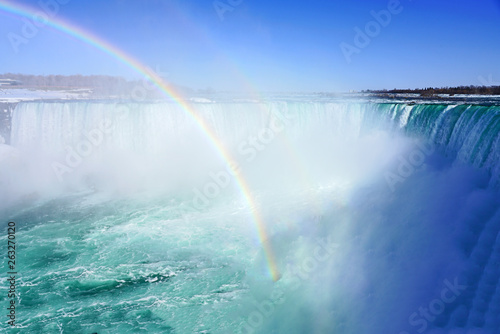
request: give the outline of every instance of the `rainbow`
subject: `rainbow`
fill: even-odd
[[[213,130],[192,108],[183,98],[158,75],[154,73],[146,66],[115,46],[85,30],[56,18],[50,16],[43,24],[74,38],[97,49],[119,61],[151,82],[156,86],[163,95],[176,103],[192,118],[200,129],[206,136],[217,153],[220,157],[229,167],[247,204],[250,211],[257,230],[258,237],[263,247],[265,253],[270,276],[275,281],[279,280],[280,274],[276,262],[273,250],[266,231],[265,223],[259,211],[257,204],[253,198],[249,186],[233,161],[232,157],[224,146],[219,140]],[[8,13],[22,17],[35,20],[44,11],[26,6],[12,3],[4,0],[0,0],[0,12]]]

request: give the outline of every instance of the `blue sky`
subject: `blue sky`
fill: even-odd
[[[85,0],[64,0],[56,16],[90,31],[120,48],[152,68],[168,74],[166,78],[174,83],[198,89],[210,87],[217,90],[234,90],[251,89],[266,91],[340,91],[389,88],[411,88],[433,86],[476,85],[491,83],[500,84],[500,0],[464,1],[401,0],[398,5],[388,1],[309,1],[305,2],[249,0],[222,0],[217,3],[229,10],[219,15],[212,0],[113,0],[107,1]],[[17,54],[6,36],[10,33],[22,35],[23,22],[17,17],[0,12],[0,73],[9,72],[36,74],[100,74],[119,75],[131,78],[137,75],[114,59],[93,48],[48,27],[43,27],[25,44],[20,45]],[[389,7],[397,9],[385,26],[375,22],[371,12],[387,11]],[[364,44],[355,44],[356,26],[365,34],[367,25],[373,29]],[[349,45],[357,49],[355,53],[345,56],[340,45]],[[16,1],[42,11],[37,0]]]

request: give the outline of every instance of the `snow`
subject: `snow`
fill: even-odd
[[[90,89],[77,89],[55,90],[29,89],[24,88],[14,89],[0,89],[0,102],[10,103],[14,103],[23,101],[46,100],[58,99],[59,100],[66,100],[85,99],[89,97]]]

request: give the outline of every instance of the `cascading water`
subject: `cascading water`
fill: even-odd
[[[167,103],[64,102],[31,102],[18,104],[12,116],[11,147],[1,146],[2,216],[18,224],[20,291],[19,321],[23,333],[59,332],[122,333],[142,331],[152,333],[498,333],[500,329],[500,240],[500,205],[498,197],[500,174],[500,110],[498,106],[290,101],[258,103],[194,103],[190,106],[219,139],[213,144],[179,105]],[[273,282],[269,261],[273,257],[281,279]],[[222,148],[230,152],[232,170],[217,151]],[[6,278],[2,278],[2,301],[5,296]],[[264,229],[256,222],[257,214],[262,218]]]

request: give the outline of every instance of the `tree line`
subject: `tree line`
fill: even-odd
[[[143,80],[126,80],[125,78],[117,76],[99,75],[35,75],[12,73],[0,74],[0,79],[10,79],[16,81],[11,84],[10,88],[19,88],[52,89],[72,89],[83,88],[91,90],[91,95],[94,97],[119,96],[131,96],[139,88],[144,86]],[[147,93],[146,98],[156,98],[161,96],[157,90],[151,89],[141,89],[141,94]],[[189,88],[173,85],[170,86],[182,93],[188,93],[193,91]]]
[[[458,94],[475,95],[500,95],[500,86],[477,86],[471,85],[469,86],[445,87],[438,88],[436,87],[429,87],[421,89],[398,89],[386,90],[388,89],[380,90],[367,90],[361,91],[364,93],[389,94],[419,94],[422,96],[432,96],[440,94],[447,94],[451,96]]]

